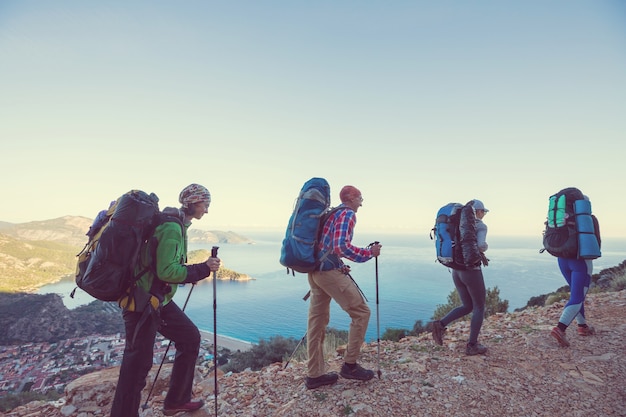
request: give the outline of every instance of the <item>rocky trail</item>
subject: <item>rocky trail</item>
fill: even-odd
[[[596,334],[588,337],[578,336],[574,323],[567,332],[571,347],[562,349],[549,334],[561,314],[563,303],[493,316],[485,320],[480,339],[489,349],[485,356],[465,356],[464,348],[469,329],[469,321],[457,322],[448,327],[443,346],[436,345],[429,334],[405,338],[399,342],[381,341],[379,362],[377,342],[364,345],[361,364],[377,371],[380,364],[381,378],[365,382],[341,379],[334,385],[308,391],[303,383],[307,364],[293,361],[284,369],[282,364],[275,364],[258,371],[219,376],[218,416],[254,416],[380,416],[391,417],[510,416],[523,417],[546,416],[626,416],[626,291],[589,294],[585,307],[589,323],[595,327]],[[56,403],[34,402],[3,414],[8,417],[92,417],[108,415],[119,369],[112,368],[81,377],[67,386],[64,398]],[[204,398],[207,405],[192,414],[179,414],[197,417],[215,416],[212,375],[204,378],[199,375],[194,390],[196,398]],[[148,407],[139,414],[143,417],[160,417],[169,370],[167,366],[162,370]],[[337,354],[329,362],[329,370],[338,372],[343,360]],[[146,393],[154,376],[156,365],[149,377]]]

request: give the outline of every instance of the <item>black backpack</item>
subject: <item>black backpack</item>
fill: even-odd
[[[579,189],[574,187],[567,187],[549,197],[547,217],[543,233],[543,247],[539,253],[546,251],[556,257],[572,259],[594,259],[601,256],[600,247],[601,242],[597,218],[591,214],[591,205],[589,201]]]
[[[77,286],[95,298],[104,301],[116,301],[125,294],[128,290],[149,268],[145,269],[135,275],[135,270],[142,245],[150,239],[157,225],[165,220],[158,207],[158,198],[154,193],[148,194],[139,190],[131,190],[112,203],[108,210],[100,212],[87,234],[89,238],[84,248],[78,255],[75,281]],[[74,297],[75,288],[70,295]]]

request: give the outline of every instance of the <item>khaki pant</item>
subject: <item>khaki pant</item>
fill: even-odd
[[[323,375],[326,371],[326,362],[323,349],[326,328],[330,318],[330,302],[332,298],[352,319],[349,330],[348,344],[344,360],[348,363],[356,363],[364,340],[371,312],[358,288],[349,276],[337,269],[329,271],[319,271],[307,274],[311,290],[307,336],[308,364],[308,376],[314,378]]]

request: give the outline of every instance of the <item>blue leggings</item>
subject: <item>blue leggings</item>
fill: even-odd
[[[558,258],[558,264],[562,274],[570,287],[570,297],[560,317],[559,322],[568,327],[575,318],[579,325],[585,325],[586,321],[584,313],[584,301],[591,282],[591,275],[593,268],[591,260]]]
[[[452,275],[455,286],[459,294],[462,306],[456,308],[451,311],[444,317],[440,321],[444,327],[453,321],[458,319],[472,312],[470,328],[469,343],[476,343],[479,335],[484,318],[486,297],[486,290],[483,275],[481,269],[473,270],[457,270],[453,269]]]

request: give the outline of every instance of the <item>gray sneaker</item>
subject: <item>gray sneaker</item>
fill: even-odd
[[[487,348],[486,347],[482,345],[477,343],[473,345],[471,345],[468,343],[466,347],[466,355],[472,355],[485,354],[487,350]]]

